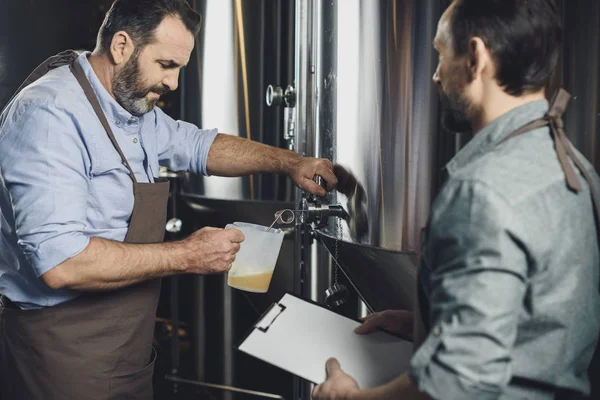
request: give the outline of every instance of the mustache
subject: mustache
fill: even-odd
[[[148,89],[147,93],[148,95],[151,91],[152,92],[156,93],[162,96],[163,95],[165,95],[171,92],[171,90],[167,87],[163,85],[157,85]]]

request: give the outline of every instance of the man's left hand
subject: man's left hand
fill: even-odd
[[[326,195],[326,191],[312,179],[316,175],[321,176],[327,183],[327,190],[333,190],[336,186],[338,181],[336,176],[333,171],[333,166],[330,160],[324,159],[319,159],[308,157],[301,157],[291,168],[289,174],[294,183],[301,189],[316,195],[323,197]]]
[[[321,384],[315,387],[312,394],[312,398],[315,400],[347,400],[354,399],[360,391],[360,389],[356,381],[350,376],[344,373],[336,359],[332,358],[327,361],[326,366],[327,380]]]

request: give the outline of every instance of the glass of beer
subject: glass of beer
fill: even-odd
[[[226,228],[233,228],[241,230],[245,236],[245,241],[241,243],[240,250],[237,254],[228,275],[228,285],[234,288],[257,293],[267,293],[282,244],[284,233],[279,229],[271,228],[259,225],[241,222],[235,222],[226,226]]]

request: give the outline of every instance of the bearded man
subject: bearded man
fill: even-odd
[[[96,49],[92,53],[67,51],[47,60],[31,74],[0,116],[0,397],[4,400],[44,400],[151,399],[154,353],[151,345],[161,277],[178,274],[206,274],[228,272],[244,237],[240,230],[205,228],[180,241],[163,244],[169,184],[159,178],[159,168],[225,176],[238,176],[262,172],[286,172],[299,187],[322,196],[326,191],[311,179],[316,175],[324,177],[331,190],[337,181],[328,160],[301,157],[296,153],[208,130],[171,118],[155,106],[161,95],[177,89],[179,70],[188,63],[202,19],[184,0],[115,0],[99,31]],[[222,60],[204,60],[216,64]]]

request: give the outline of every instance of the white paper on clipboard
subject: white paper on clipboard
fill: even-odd
[[[407,371],[413,350],[413,344],[383,332],[378,332],[368,335],[358,335],[353,331],[360,323],[335,313],[325,308],[286,293],[257,323],[254,329],[237,349],[316,384],[323,382],[326,378],[325,365],[328,358],[335,357],[340,362],[342,369],[356,380],[361,388],[370,388],[387,382]]]

